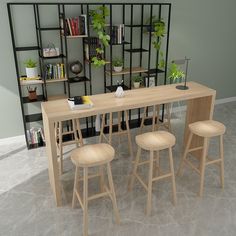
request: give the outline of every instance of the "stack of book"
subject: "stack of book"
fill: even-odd
[[[97,53],[96,48],[99,48],[100,47],[99,43],[99,39],[96,37],[92,37],[88,38],[85,38],[84,41],[85,58],[85,59],[90,61],[92,58],[97,56]]]
[[[55,64],[47,64],[45,70],[45,79],[64,79],[65,77],[65,67],[63,63],[59,63]]]
[[[30,130],[27,130],[27,137],[29,144],[36,144],[40,146],[43,146],[45,142],[45,138],[44,133],[42,128],[36,128],[32,127],[34,128],[30,128]]]
[[[120,24],[118,25],[112,26],[110,34],[110,39],[111,37],[110,42],[113,44],[122,44],[124,41],[124,24]]]
[[[68,100],[67,100],[69,105],[72,110],[81,109],[88,109],[93,107],[93,103],[89,97],[90,96],[74,96],[76,97],[68,98]]]
[[[60,14],[60,20],[61,34],[65,36],[74,36],[83,35],[87,35],[87,19],[86,15],[80,15],[79,17],[69,18],[64,18],[64,15],[62,14]]]

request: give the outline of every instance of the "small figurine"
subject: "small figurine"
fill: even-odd
[[[123,79],[120,84],[118,80],[117,83],[117,88],[115,94],[115,95],[117,98],[121,98],[124,97],[125,94],[122,86],[123,84]]]

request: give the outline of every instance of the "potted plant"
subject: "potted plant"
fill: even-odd
[[[181,79],[185,77],[185,75],[184,71],[180,69],[180,68],[177,64],[172,62],[169,67],[168,75],[168,79],[170,79],[172,83],[176,81],[177,79]]]
[[[112,61],[113,69],[115,72],[121,72],[123,68],[123,60],[118,58],[116,58]]]
[[[26,74],[27,78],[36,78],[38,77],[37,62],[31,59],[28,59],[28,60],[24,62],[24,63],[26,67]]]
[[[132,78],[133,83],[134,87],[135,88],[139,88],[141,83],[142,83],[143,79],[141,76],[135,76],[133,77]]]

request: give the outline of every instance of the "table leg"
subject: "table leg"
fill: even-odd
[[[54,126],[54,122],[49,122],[49,121],[45,115],[43,113],[43,121],[45,138],[46,146],[46,151],[48,159],[48,165],[49,177],[51,186],[56,204],[56,206],[61,206],[62,204],[61,189],[61,185],[59,177],[59,171],[57,157],[57,152],[55,134]]]

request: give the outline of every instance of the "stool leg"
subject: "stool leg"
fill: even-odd
[[[73,193],[72,204],[72,208],[75,208],[77,200],[76,190],[78,193],[79,191],[79,167],[76,167],[75,173],[74,184]]]
[[[105,123],[105,114],[102,114],[101,128],[100,130],[99,143],[103,142],[102,141],[104,129]]]
[[[176,205],[177,199],[176,195],[176,191],[175,176],[174,168],[173,159],[172,150],[173,149],[169,148],[169,156],[170,166],[170,170],[172,175],[171,179],[172,177],[172,183],[173,199],[173,205]]]
[[[76,128],[76,123],[75,119],[72,120],[72,124],[73,128],[72,126],[75,142],[76,140],[76,145],[78,148],[79,144],[79,141]]]
[[[133,155],[134,157],[133,152],[132,143],[131,138],[129,126],[129,123],[127,111],[124,111],[126,123],[127,134],[128,138],[129,148],[130,155],[132,160],[133,160]]]
[[[150,151],[150,159],[149,170],[148,185],[148,190],[147,203],[147,207],[146,214],[149,216],[151,212],[151,208],[152,202],[151,204],[152,198],[152,187],[153,171],[153,151]]]
[[[200,167],[200,183],[199,196],[202,197],[203,193],[204,182],[205,172],[206,157],[208,148],[208,138],[204,138],[204,143],[203,147],[201,160]]]
[[[156,105],[156,115],[157,119],[156,124],[156,130],[160,129],[159,128],[159,120],[160,106],[158,105]]]
[[[224,188],[224,155],[223,140],[223,135],[221,135],[220,138],[220,153],[221,163],[220,167],[221,175],[220,173],[221,177],[220,177],[221,179],[221,187]]]
[[[156,164],[154,167],[154,170],[153,175],[156,176],[161,173],[159,173],[160,171],[160,155],[159,151],[156,151],[156,156],[155,160]],[[159,169],[158,171],[157,173],[157,169]]]
[[[143,115],[140,126],[140,133],[142,133],[142,130],[144,126],[145,116],[146,118],[147,107],[144,107]]]
[[[138,165],[141,152],[141,147],[138,146],[137,154],[136,157],[133,169],[133,172],[131,174],[129,184],[128,189],[130,192],[133,188],[134,182],[136,176]]]
[[[187,156],[191,143],[193,135],[193,134],[190,130],[190,133],[188,139],[187,144],[184,151],[183,158],[182,156],[180,164],[177,174],[178,176],[182,176],[183,173],[182,172],[185,160]]]
[[[99,167],[100,179],[99,183],[100,181],[100,191],[103,192],[104,192],[104,175],[103,166],[101,166]]]
[[[118,112],[118,132],[121,132],[122,128],[121,130],[121,112]],[[119,144],[120,146],[121,139],[119,134],[118,137]]]
[[[155,123],[156,117],[156,107],[154,104],[153,108],[153,112],[152,121],[152,132],[156,131],[155,130],[155,125],[156,121]]]
[[[170,133],[171,131],[171,119],[170,106],[170,102],[169,104],[165,104],[167,105],[166,109],[167,115],[167,126]]]
[[[87,236],[88,234],[88,169],[86,166],[84,169],[84,176],[83,183],[84,181],[83,192],[83,204],[84,208],[83,217],[83,236]]]
[[[58,143],[59,149],[59,171],[61,175],[63,172],[63,148],[62,144],[63,140],[61,139],[63,139],[62,134],[62,122],[59,122],[59,145]]]
[[[116,220],[116,223],[119,224],[120,222],[119,212],[118,209],[116,199],[115,193],[114,186],[112,178],[112,175],[110,163],[108,163],[107,166],[107,170],[109,185],[112,197],[112,200],[114,212]]]
[[[83,143],[83,138],[81,130],[80,123],[79,119],[76,119],[76,128],[78,132],[79,136],[79,142],[81,146],[85,143]]]
[[[112,132],[113,120],[113,116],[112,112],[110,113],[109,114],[109,142],[110,146],[112,142]]]

